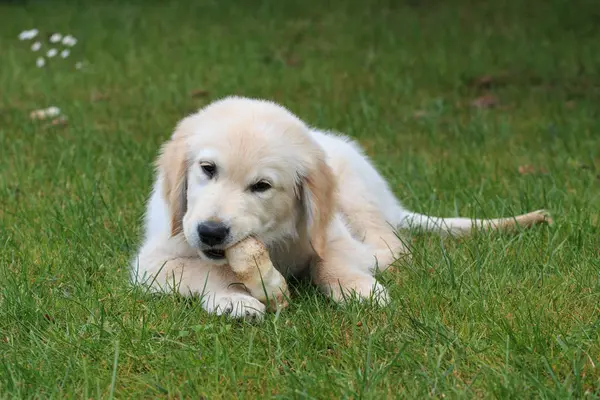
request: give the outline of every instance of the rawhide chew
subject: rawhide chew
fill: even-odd
[[[273,311],[279,308],[286,307],[288,304],[286,299],[289,294],[287,284],[284,278],[278,270],[272,264],[268,251],[263,243],[254,238],[247,238],[226,250],[226,258],[232,270],[241,283],[245,285],[251,295],[266,305],[269,310]]]

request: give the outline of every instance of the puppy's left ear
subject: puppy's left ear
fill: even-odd
[[[162,194],[168,204],[171,220],[171,235],[175,236],[183,231],[183,218],[187,209],[187,173],[188,167],[184,139],[176,134],[168,142],[163,145],[162,150],[157,162],[158,169],[163,178]]]
[[[335,178],[332,170],[321,157],[313,166],[303,178],[302,189],[302,198],[304,205],[304,210],[307,221],[307,232],[312,246],[317,255],[322,258],[326,249],[327,239],[327,231],[336,208],[336,195],[337,191]]]

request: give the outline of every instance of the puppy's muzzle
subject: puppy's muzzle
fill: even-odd
[[[197,230],[199,237],[201,243],[206,246],[211,247],[222,245],[228,237],[230,232],[230,228],[226,225],[220,222],[208,221],[198,224]]]

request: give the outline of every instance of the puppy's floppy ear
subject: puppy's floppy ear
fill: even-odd
[[[187,209],[187,174],[188,166],[184,139],[176,135],[163,146],[157,162],[157,167],[163,178],[162,194],[168,204],[171,220],[171,235],[174,236],[182,232],[183,228],[183,217]]]
[[[323,257],[325,251],[327,240],[327,232],[329,224],[335,212],[336,181],[333,172],[321,157],[302,179],[302,200],[307,221],[307,232],[312,246],[319,257]]]

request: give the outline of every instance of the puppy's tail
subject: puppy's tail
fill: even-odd
[[[539,224],[544,223],[552,224],[552,220],[549,215],[545,210],[539,210],[529,213],[506,218],[488,219],[452,218],[445,218],[435,217],[406,211],[402,214],[397,228],[420,228],[426,231],[463,236],[470,234],[474,229],[504,231],[509,232],[517,230],[519,227],[526,228]]]

